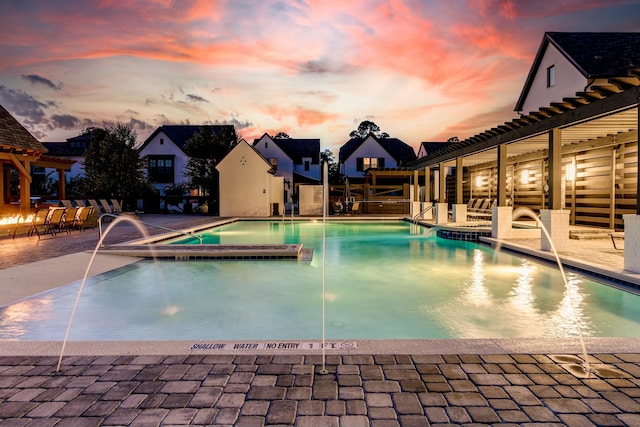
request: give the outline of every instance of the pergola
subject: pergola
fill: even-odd
[[[59,197],[64,198],[64,171],[69,170],[74,161],[66,159],[60,159],[46,156],[47,149],[29,133],[26,129],[0,105],[0,186],[2,190],[0,194],[0,212],[15,210],[7,207],[11,204],[10,183],[10,169],[16,169],[19,174],[19,211],[10,213],[31,214],[30,197],[30,186],[32,179],[30,170],[31,166],[38,166],[56,168],[59,172]]]
[[[534,159],[543,159],[548,162],[548,209],[560,209],[562,193],[562,158],[573,153],[638,141],[640,86],[640,69],[628,77],[604,79],[591,85],[587,92],[576,93],[575,97],[563,99],[539,110],[519,117],[462,141],[454,143],[417,161],[413,166],[417,169],[424,168],[427,176],[436,171],[440,173],[438,201],[444,202],[445,186],[445,172],[447,167],[456,167],[456,201],[461,202],[463,189],[463,168],[473,169],[492,168],[497,169],[497,191],[496,198],[499,206],[505,206],[507,198],[507,165]],[[640,175],[637,171],[640,150],[636,148],[635,171],[636,187],[635,213],[640,214],[640,200],[636,189],[640,186]],[[611,170],[615,173],[616,164],[611,164]]]

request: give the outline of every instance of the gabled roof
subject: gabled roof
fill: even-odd
[[[36,152],[40,154],[47,152],[47,148],[37,140],[5,109],[0,104],[0,146],[9,148],[12,151],[27,152],[31,153]]]
[[[450,142],[445,141],[443,142],[421,142],[420,149],[418,150],[420,153],[420,150],[424,151],[427,155],[432,152],[436,151],[442,148],[447,144]]]
[[[266,135],[290,158],[294,161],[295,164],[302,164],[302,158],[311,158],[312,164],[319,164],[320,160],[320,139],[308,139],[286,138],[274,138],[265,133],[261,138],[254,140],[253,146],[257,145],[260,140]]]
[[[232,152],[242,144],[246,144],[248,146],[256,153],[258,157],[262,159],[268,167],[268,173],[275,174],[275,170],[273,166],[253,145],[248,143],[245,139],[241,139],[238,143],[221,158],[217,165],[219,165],[228,157],[229,157]],[[216,170],[218,167],[216,165]]]
[[[538,72],[540,64],[549,45],[550,44],[557,48],[576,69],[587,79],[615,77],[623,77],[629,75],[630,71],[640,69],[640,32],[546,32],[544,36],[526,80],[521,94],[516,104],[515,111],[520,111],[528,94],[534,79]]]
[[[156,129],[145,141],[139,149],[142,149],[151,142],[151,141],[158,133],[163,132],[170,138],[172,142],[183,151],[187,141],[203,128],[210,128],[217,134],[221,134],[224,129],[230,129],[235,136],[235,128],[231,125],[163,125]]]
[[[367,138],[371,137],[382,146],[382,148],[386,151],[398,162],[405,164],[416,159],[416,155],[413,148],[399,139],[395,138],[377,138],[374,134],[370,134],[364,138],[352,138],[341,147],[339,153],[339,161],[342,162],[353,154],[364,142]]]

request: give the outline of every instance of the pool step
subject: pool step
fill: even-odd
[[[100,249],[100,253],[127,256],[158,259],[190,260],[311,260],[313,249],[304,249],[302,244],[247,245],[185,244],[150,244],[148,245],[109,245]]]

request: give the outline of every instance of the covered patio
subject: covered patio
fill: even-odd
[[[640,224],[638,131],[639,125],[640,73],[625,77],[604,79],[591,85],[588,90],[517,118],[462,141],[454,143],[419,160],[413,168],[423,170],[435,185],[426,185],[424,201],[435,201],[441,214],[451,207],[454,218],[466,220],[469,199],[487,198],[495,200],[491,216],[493,237],[508,238],[511,232],[512,208],[527,207],[538,213],[549,230],[556,247],[561,249],[569,238],[569,225],[579,225],[604,229],[611,232],[625,232],[625,269],[640,272]],[[436,222],[449,222],[447,215],[438,215]],[[543,249],[549,250],[549,243],[542,238]]]

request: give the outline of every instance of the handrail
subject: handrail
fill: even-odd
[[[423,217],[426,212],[433,209],[433,205],[429,205],[424,209],[413,217],[413,222],[417,222],[418,217],[422,216]]]
[[[137,220],[136,221],[147,226],[152,227],[166,231],[177,233],[186,236],[190,237],[194,237],[198,239],[201,246],[203,243],[203,239],[202,235],[195,235],[191,232],[189,233],[178,230],[172,229],[166,227],[144,222]],[[99,235],[99,239],[102,240],[102,219],[105,217],[119,218],[119,215],[108,213],[104,213],[100,215],[98,221]]]

